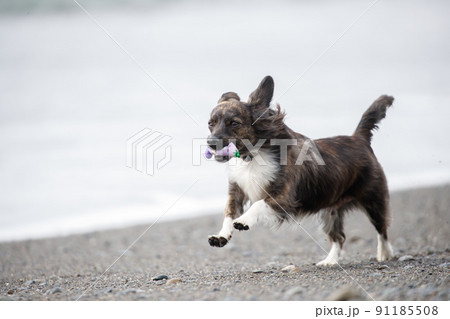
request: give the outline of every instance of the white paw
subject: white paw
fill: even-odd
[[[323,260],[317,263],[316,262],[316,266],[333,266],[338,264],[338,261],[334,259],[330,258],[329,259],[328,257]]]
[[[341,249],[340,245],[336,242],[333,242],[329,253],[327,257],[323,260],[316,264],[318,266],[332,266],[338,264],[338,261]]]
[[[379,234],[378,238],[377,257],[378,262],[386,261],[392,258],[393,254],[393,250],[391,245],[388,241],[384,240]]]
[[[392,258],[393,256],[393,251],[391,246],[388,242],[388,246],[381,249],[377,252],[377,261],[382,262],[382,261],[386,261]]]

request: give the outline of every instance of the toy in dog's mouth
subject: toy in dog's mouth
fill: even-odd
[[[226,146],[220,150],[214,150],[208,147],[205,152],[205,156],[208,160],[209,159],[214,155],[216,160],[220,162],[224,162],[229,160],[230,158],[235,157],[240,158],[240,154],[237,148],[234,143],[230,142],[228,146]]]

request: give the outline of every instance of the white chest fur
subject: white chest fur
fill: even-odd
[[[261,151],[250,161],[245,161],[239,158],[232,158],[228,163],[229,182],[236,183],[241,188],[252,203],[264,198],[266,194],[264,190],[269,184],[270,182],[274,180],[279,167],[277,162],[273,155],[266,151]]]

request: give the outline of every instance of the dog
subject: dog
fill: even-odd
[[[266,76],[245,103],[235,92],[224,93],[213,110],[208,123],[210,134],[207,139],[208,147],[215,151],[233,141],[239,153],[239,158],[228,156],[214,156],[218,162],[228,162],[229,184],[228,197],[222,227],[218,234],[208,237],[209,244],[214,247],[223,247],[230,241],[234,230],[244,231],[254,228],[257,224],[278,225],[287,221],[294,221],[305,216],[319,213],[323,224],[323,229],[329,239],[331,246],[328,256],[317,264],[318,266],[336,265],[345,239],[343,224],[345,212],[356,208],[361,210],[366,214],[378,233],[377,261],[385,261],[392,257],[392,247],[388,240],[388,229],[390,222],[389,195],[386,177],[371,147],[372,131],[378,128],[378,123],[385,117],[387,108],[392,105],[394,98],[386,95],[380,96],[364,113],[353,135],[311,140],[305,136],[290,129],[284,122],[285,113],[281,112],[279,104],[276,110],[270,107],[274,89],[274,82],[271,76]],[[245,213],[244,206],[248,201],[251,205]]]

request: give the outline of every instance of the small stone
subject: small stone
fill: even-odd
[[[405,255],[401,257],[397,260],[401,262],[407,261],[414,260],[414,257],[410,255]]]
[[[37,282],[34,280],[28,280],[30,281],[26,281],[24,284],[24,285],[29,286],[34,284]]]
[[[414,268],[414,266],[410,265],[405,265],[407,266],[403,267],[404,270],[408,270],[409,269]]]
[[[379,265],[381,266],[377,267],[378,270],[387,269],[391,268],[387,265]]]
[[[15,290],[14,292],[14,289],[11,289],[7,291],[7,294],[10,295],[14,294]]]
[[[389,288],[383,289],[380,293],[380,300],[387,300],[394,299],[394,296],[398,296],[399,292],[399,288],[397,287],[391,287]]]
[[[287,273],[298,272],[300,269],[297,267],[293,265],[289,265],[281,269],[281,271]]]
[[[331,301],[349,301],[366,300],[366,298],[357,290],[351,287],[344,287],[335,291],[329,295],[328,300]]]
[[[47,290],[45,294],[47,295],[49,294],[53,294],[62,293],[62,289],[60,287],[57,287]]]
[[[131,294],[143,293],[144,291],[140,289],[132,288],[128,288],[128,289],[121,291],[117,292],[116,295],[116,296],[120,296],[124,295]]]
[[[168,278],[168,276],[164,275],[161,275],[157,276],[151,279],[154,281],[167,280]]]
[[[446,262],[444,263],[443,263],[438,266],[439,268],[443,268],[450,267],[450,262]]]
[[[257,270],[253,270],[252,273],[259,274],[260,273],[264,273],[264,270],[260,269],[255,269]]]
[[[111,288],[107,288],[99,292],[101,294],[105,294],[112,293],[113,291],[113,289]]]
[[[182,282],[182,279],[180,278],[173,278],[169,280],[168,279],[167,284],[176,284]]]
[[[303,293],[303,289],[300,287],[292,287],[285,292],[283,296],[283,300],[291,300],[294,296],[299,295],[301,295]]]
[[[369,276],[367,277],[378,277],[382,276],[381,273],[372,273],[367,275]]]
[[[121,294],[132,294],[137,293],[137,289],[133,288],[129,288],[121,292],[119,293]]]

